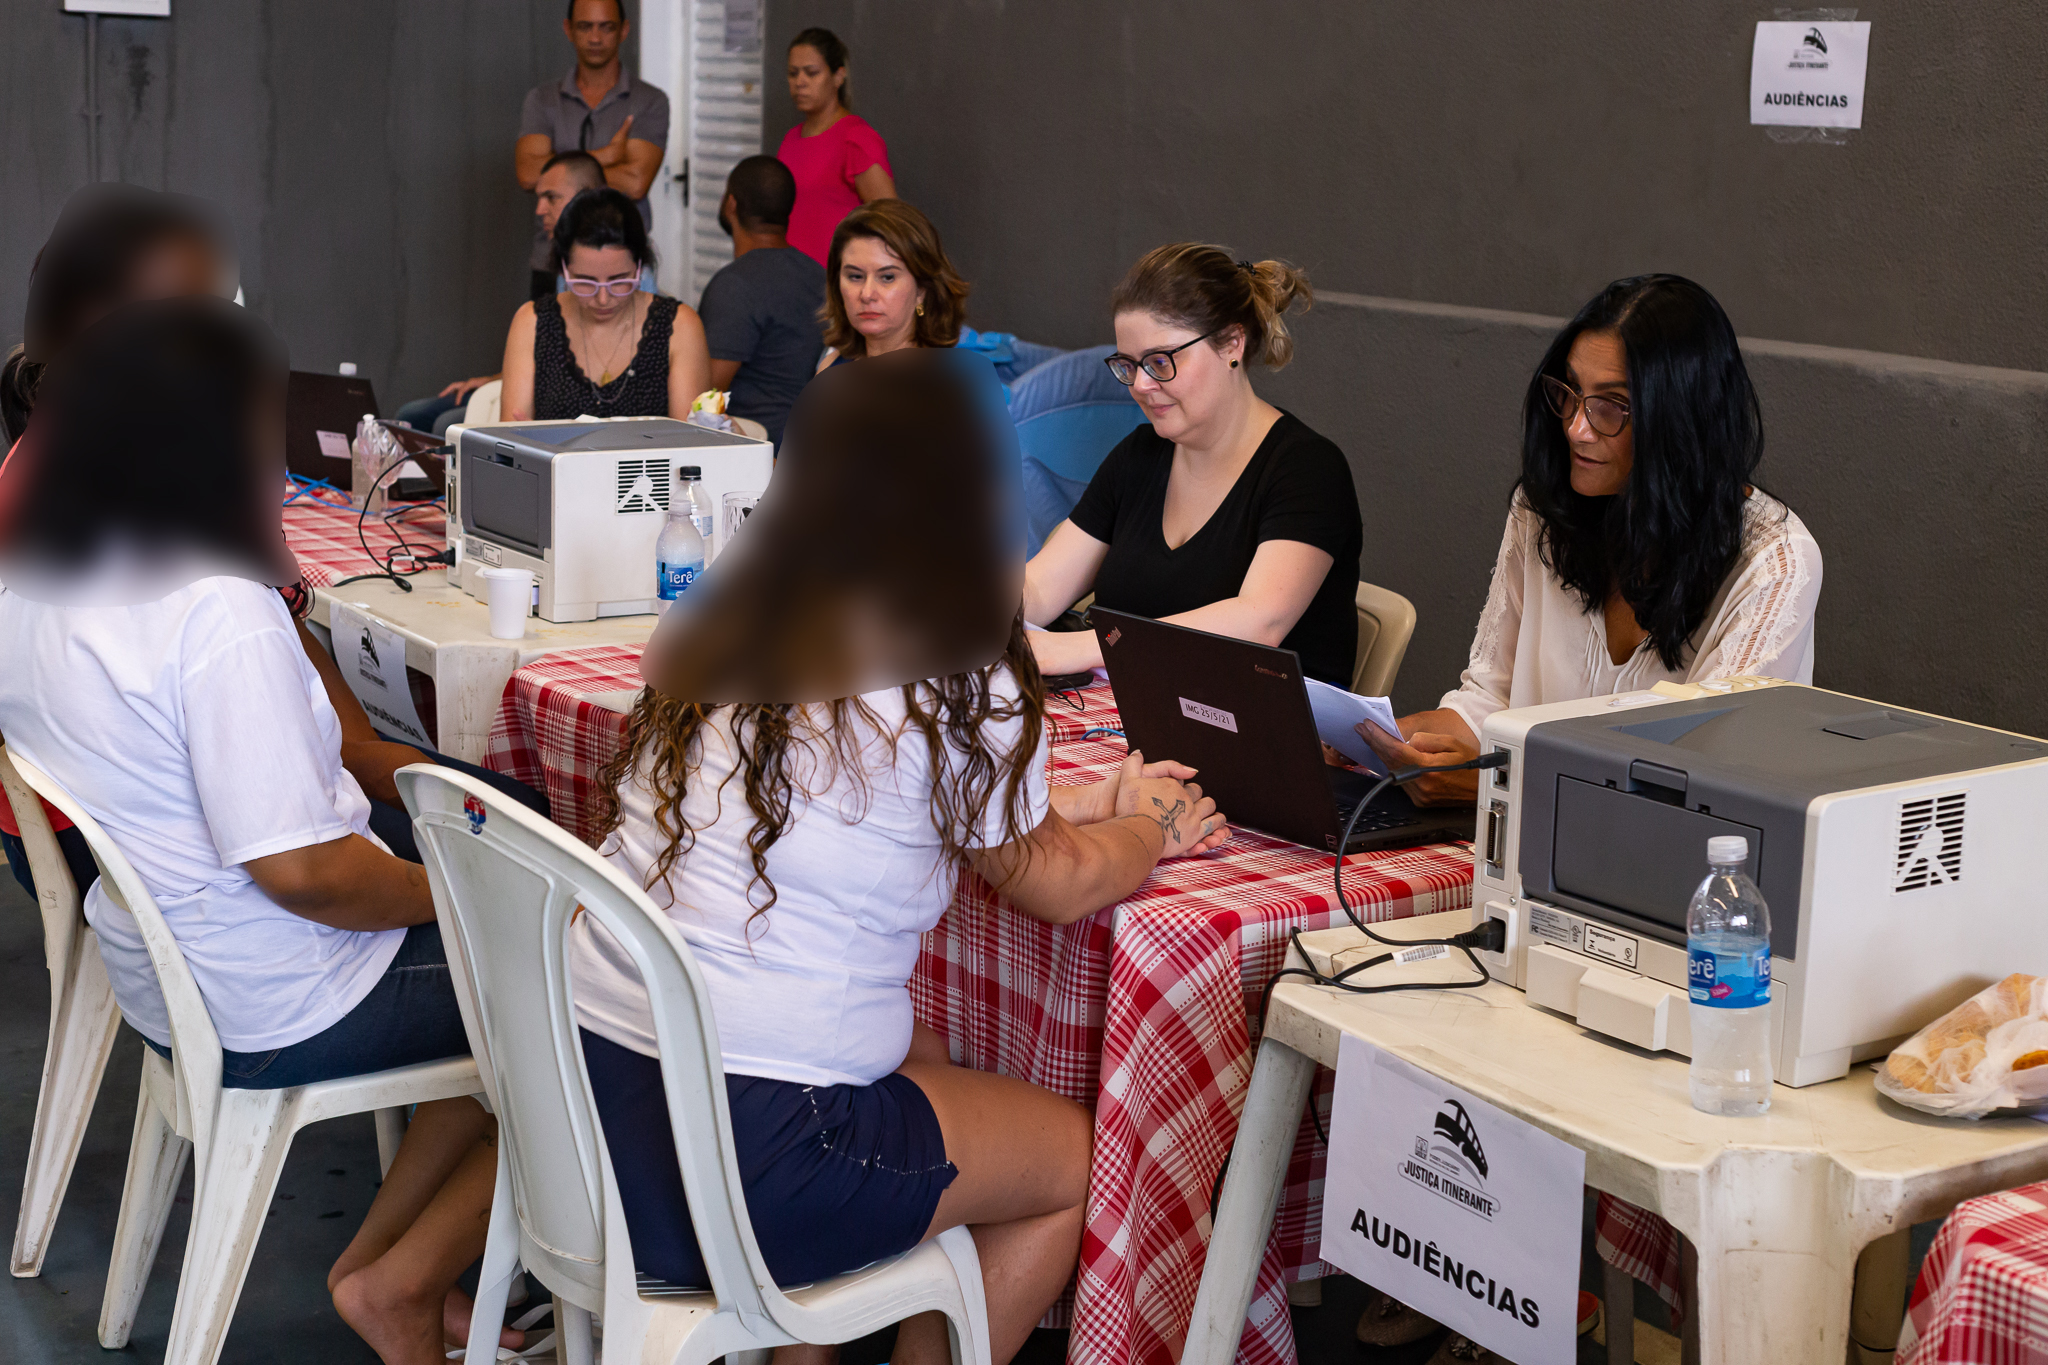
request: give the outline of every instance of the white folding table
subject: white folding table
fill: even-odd
[[[659,617],[649,614],[558,624],[530,616],[523,640],[501,640],[490,635],[488,606],[448,582],[445,569],[434,568],[411,578],[409,594],[388,580],[367,580],[315,590],[311,619],[325,634],[336,599],[367,612],[397,631],[405,640],[406,664],[434,680],[438,748],[449,756],[481,764],[503,691],[515,670],[551,652],[597,645],[642,645],[650,637]]]
[[[1287,1161],[1317,1064],[1335,1066],[1340,1036],[1351,1033],[1586,1151],[1586,1183],[1656,1212],[1676,1226],[1696,1250],[1698,1350],[1706,1365],[1849,1360],[1852,1292],[1860,1254],[1873,1243],[1940,1216],[1964,1199],[2048,1177],[2048,1126],[2028,1119],[1946,1120],[1920,1114],[1878,1096],[1867,1065],[1839,1080],[1798,1089],[1777,1086],[1769,1114],[1754,1118],[1716,1118],[1691,1108],[1685,1059],[1622,1046],[1525,1002],[1522,992],[1498,983],[1478,989],[1351,996],[1292,977],[1275,989],[1207,1254],[1182,1365],[1228,1365],[1234,1359]],[[1302,936],[1318,968],[1343,967],[1380,950],[1349,927]],[[1469,911],[1404,920],[1385,929],[1402,939],[1444,936],[1469,926]],[[1456,979],[1467,970],[1456,961],[1374,971],[1358,981],[1392,970]]]

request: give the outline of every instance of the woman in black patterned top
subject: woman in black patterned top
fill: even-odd
[[[555,258],[568,290],[523,305],[515,315],[505,346],[501,408],[504,420],[666,416],[685,417],[695,397],[710,387],[709,356],[703,328],[695,310],[670,297],[639,292],[641,270],[654,264],[654,255],[637,211],[619,191],[605,188],[580,192],[561,213],[555,231]]]

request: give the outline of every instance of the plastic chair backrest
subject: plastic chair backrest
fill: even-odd
[[[474,389],[469,399],[462,420],[464,424],[472,426],[495,423],[500,419],[502,399],[503,380],[493,380]]]
[[[209,1150],[221,1086],[222,1064],[220,1040],[191,971],[153,896],[105,830],[57,782],[17,754],[12,755],[13,767],[25,784],[78,827],[99,867],[102,890],[114,907],[131,915],[150,957],[166,1007],[171,1035],[172,1069],[177,1081],[177,1113],[173,1118],[178,1132],[189,1137],[202,1152]]]
[[[590,1100],[568,975],[565,935],[579,909],[612,933],[636,965],[649,996],[680,1167],[695,1231],[718,1303],[758,1327],[786,1304],[764,1265],[745,1208],[733,1143],[719,1040],[708,995],[685,940],[645,893],[568,833],[477,781],[442,767],[416,765],[399,770],[396,783],[415,821],[470,1038],[510,1161],[515,1208],[526,1241],[563,1259],[556,1271],[588,1283],[592,1267],[615,1275],[632,1260],[623,1226],[607,1226],[601,1125]]]
[[[1354,596],[1359,628],[1351,690],[1362,696],[1387,696],[1391,690],[1413,633],[1418,615],[1412,603],[1399,593],[1361,581]]]
[[[1036,461],[1058,477],[1086,484],[1111,448],[1145,420],[1143,412],[1102,361],[1115,350],[1114,346],[1101,346],[1061,354],[1029,370],[1011,386],[1010,409],[1024,458]]]
[[[26,851],[44,930],[46,961],[50,964],[53,993],[62,989],[65,978],[62,965],[68,963],[78,935],[86,931],[81,896],[40,798],[21,779],[7,753],[4,743],[0,743],[0,786],[13,813]],[[53,1020],[62,1010],[62,999],[52,998],[51,1013]]]

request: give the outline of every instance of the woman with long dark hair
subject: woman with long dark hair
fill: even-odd
[[[748,1215],[768,1269],[783,1285],[845,1273],[959,1225],[971,1228],[983,1266],[993,1361],[1007,1363],[1072,1277],[1081,1234],[1092,1130],[1084,1108],[1021,1080],[952,1066],[938,1036],[915,1023],[907,989],[921,933],[939,920],[963,871],[977,871],[1016,911],[1068,924],[1131,894],[1159,860],[1220,845],[1228,831],[1185,767],[1131,755],[1119,773],[1093,786],[1047,786],[1043,686],[1018,614],[1016,534],[991,416],[957,352],[913,349],[834,370],[811,382],[791,415],[788,456],[756,517],[663,621],[641,663],[649,684],[630,715],[624,745],[603,777],[606,857],[648,891],[690,946],[714,1006]],[[585,1058],[639,1271],[685,1287],[708,1283],[678,1170],[648,999],[628,955],[586,916],[571,930],[570,953]],[[930,1312],[902,1324],[895,1365],[940,1365],[948,1356],[944,1320]]]
[[[1399,739],[1367,724],[1360,732],[1391,763],[1431,766],[1478,755],[1478,730],[1493,711],[1647,688],[1655,683],[1759,675],[1810,683],[1822,568],[1820,548],[1795,513],[1755,485],[1764,439],[1759,405],[1728,317],[1706,289],[1680,276],[1661,274],[1618,279],[1590,301],[1553,341],[1530,383],[1524,402],[1523,466],[1467,670],[1438,710],[1403,717]],[[1408,789],[1421,802],[1473,801],[1476,772],[1425,778]]]

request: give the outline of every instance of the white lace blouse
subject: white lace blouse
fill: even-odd
[[[1587,611],[1544,564],[1538,546],[1539,519],[1518,496],[1507,522],[1489,595],[1459,687],[1443,696],[1442,707],[1459,711],[1477,735],[1486,717],[1498,710],[1645,689],[1660,681],[1694,681],[1756,674],[1810,684],[1813,665],[1815,611],[1822,580],[1822,553],[1802,521],[1786,506],[1758,490],[1747,499],[1740,553],[1684,653],[1682,669],[1668,670],[1648,640],[1620,666],[1609,655],[1603,614]]]

